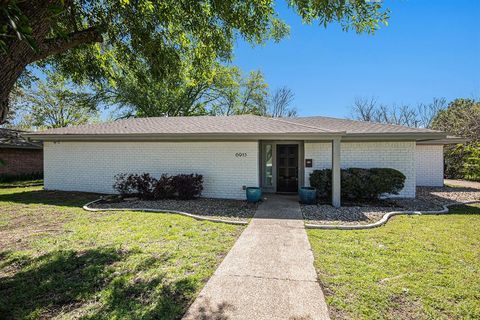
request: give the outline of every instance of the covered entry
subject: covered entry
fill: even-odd
[[[299,187],[303,185],[304,181],[303,152],[303,141],[261,141],[261,175],[260,179],[264,192],[279,193],[297,193]]]
[[[295,141],[293,140],[264,140],[259,142],[260,154],[260,182],[263,191],[267,193],[297,193],[299,188],[305,185],[305,171],[304,140]],[[331,165],[332,171],[332,204],[335,208],[340,206],[340,138],[334,137],[328,140],[332,145],[332,161]]]

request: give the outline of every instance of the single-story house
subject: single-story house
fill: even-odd
[[[0,128],[0,179],[4,176],[13,177],[32,174],[41,174],[43,170],[43,148],[41,143],[37,143],[30,141],[23,136],[24,131]]]
[[[300,186],[309,185],[309,175],[315,169],[332,168],[332,204],[340,206],[340,168],[355,167],[386,167],[399,170],[406,176],[405,187],[397,197],[415,197],[416,186],[443,186],[443,144],[448,142],[446,133],[433,130],[324,117],[273,118],[250,115],[232,116],[157,117],[128,119],[105,123],[84,125],[30,133],[29,137],[44,141],[44,173],[46,189],[113,193],[112,185],[116,174],[149,172],[153,175],[187,173],[198,173],[204,176],[204,197],[245,199],[245,187],[259,186],[266,192],[296,192]]]

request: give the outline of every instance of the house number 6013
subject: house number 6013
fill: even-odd
[[[244,153],[238,152],[234,155],[237,157],[247,157],[247,153]]]

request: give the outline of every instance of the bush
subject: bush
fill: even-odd
[[[331,198],[331,192],[332,188],[331,183],[332,183],[331,176],[332,172],[331,169],[324,169],[322,170],[314,170],[310,175],[310,186],[315,187],[317,191],[317,196],[320,198]]]
[[[126,196],[135,194],[136,190],[135,186],[136,184],[135,180],[132,174],[121,173],[114,176],[115,181],[112,187],[116,191],[122,196]]]
[[[151,199],[153,198],[155,186],[157,185],[157,180],[151,176],[147,172],[140,175],[136,174],[119,174],[115,176],[115,182],[113,186],[114,190],[115,190],[123,196],[132,195],[136,195],[143,199]]]
[[[445,177],[451,179],[462,179],[476,181],[480,181],[480,142],[473,141],[467,144],[460,144],[453,146],[447,146],[444,151],[445,167]]]
[[[356,168],[341,169],[341,196],[343,199],[358,200],[372,200],[377,199],[383,194],[397,194],[404,188],[405,176],[397,170],[389,168],[374,168],[370,169]],[[331,184],[331,169],[314,170],[310,176],[310,186],[317,188],[317,194],[319,198],[326,198],[331,196],[332,185]]]
[[[186,200],[200,196],[203,189],[203,176],[196,174],[182,174],[174,176],[171,176],[164,174],[158,180],[154,178],[148,173],[144,173],[140,175],[136,174],[127,174],[123,173],[115,176],[115,181],[113,185],[114,190],[118,192],[122,196],[135,195],[143,199],[167,199],[174,198],[176,195],[179,199]]]
[[[162,174],[162,175],[158,181],[154,189],[154,198],[157,199],[170,199],[174,197],[175,193],[175,189],[173,185],[173,178],[170,176],[166,174]]]
[[[13,174],[0,174],[0,182],[2,183],[6,183],[18,181],[34,180],[38,180],[43,179],[43,172],[31,172],[33,173]]]
[[[145,199],[153,199],[154,195],[154,190],[157,184],[157,179],[154,178],[147,173],[144,173],[140,175],[133,175],[135,189],[140,198]]]
[[[199,196],[203,189],[203,176],[196,174],[180,174],[172,177],[172,183],[176,193],[179,199],[185,200],[192,199]]]

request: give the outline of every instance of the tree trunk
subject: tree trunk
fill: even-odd
[[[74,32],[65,37],[54,39],[47,39],[46,36],[49,32],[53,24],[55,18],[49,8],[52,3],[59,2],[58,0],[33,0],[31,1],[25,1],[20,8],[24,14],[28,17],[34,39],[38,49],[34,50],[30,47],[28,43],[17,38],[13,38],[7,45],[7,53],[0,55],[0,124],[4,124],[9,108],[9,96],[17,80],[28,65],[34,62],[48,57],[52,55],[64,52],[79,45],[100,42],[103,40],[99,31],[94,27],[79,31]]]

